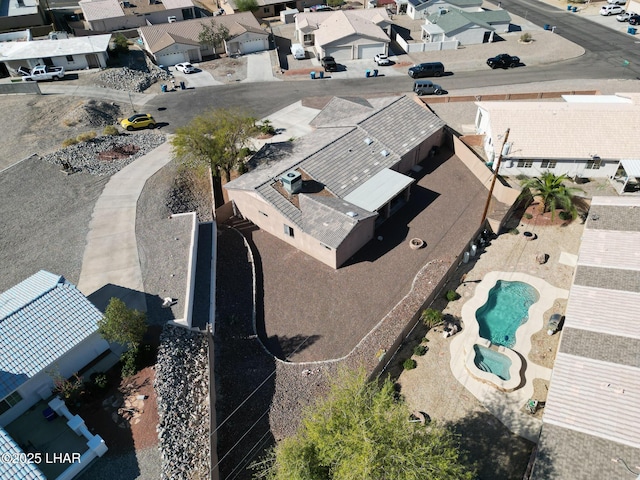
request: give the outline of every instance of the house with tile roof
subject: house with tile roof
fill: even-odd
[[[482,0],[395,0],[396,14],[406,13],[411,18],[415,20],[425,18],[431,14],[436,13],[440,10],[447,10],[451,8],[457,8],[468,11],[481,11]]]
[[[296,15],[295,24],[297,41],[308,46],[313,45],[318,57],[333,56],[338,62],[353,59],[372,58],[378,53],[387,53],[390,40],[387,31],[391,23],[386,10],[382,8],[337,11],[300,13]]]
[[[410,189],[415,179],[406,174],[428,157],[433,148],[441,145],[444,122],[414,98],[403,96],[368,99],[334,97],[310,124],[316,129],[311,133],[293,141],[266,145],[251,159],[248,172],[224,185],[236,211],[259,227],[331,267],[338,268],[374,237],[376,228],[410,200]]]
[[[509,13],[504,9],[488,10],[480,9],[476,11],[465,10],[460,8],[451,7],[446,9],[441,9],[436,12],[428,14],[425,20],[425,24],[422,29],[422,39],[428,39],[429,28],[434,26],[442,30],[446,40],[456,39],[461,45],[467,45],[493,42],[494,32],[503,33],[509,31],[511,20]]]
[[[167,65],[173,65],[183,62],[199,62],[204,57],[218,53],[227,53],[228,55],[247,54],[269,49],[269,33],[261,28],[255,16],[250,12],[242,12],[235,14],[203,18],[171,23],[140,27],[138,31],[143,44],[143,48],[155,59],[158,64]],[[215,28],[222,26],[226,27],[229,33],[229,38],[214,51],[208,46],[199,44],[199,35],[205,25]]]
[[[253,13],[256,18],[260,19],[270,17],[280,16],[281,12],[288,10],[296,9],[301,12],[321,3],[317,0],[296,0],[292,1],[278,0],[255,0],[258,7]],[[222,0],[220,4],[223,10],[228,14],[240,13],[235,0]]]
[[[558,348],[544,410],[543,423],[531,479],[632,479],[640,474],[640,367],[640,257],[637,252],[640,241],[640,198],[593,196],[582,239]]]
[[[82,37],[73,37],[68,39],[15,41],[9,42],[0,42],[0,60],[6,67],[9,74],[18,76],[17,69],[21,66],[30,69],[37,65],[49,64],[55,66],[61,66],[70,71],[75,70],[83,70],[87,68],[106,68],[111,34]]]
[[[51,396],[53,384],[49,371],[55,369],[66,379],[89,363],[109,350],[109,344],[98,334],[98,320],[102,318],[102,313],[73,285],[60,276],[42,270],[6,291],[0,294],[0,427],[15,419],[36,403]]]
[[[476,132],[484,137],[483,144],[487,161],[494,164],[502,152],[499,170],[500,175],[516,175],[536,176],[545,171],[576,177],[589,178],[615,178],[621,167],[630,176],[640,176],[640,151],[634,142],[623,140],[634,138],[640,119],[640,106],[637,96],[621,94],[601,100],[598,96],[564,96],[564,102],[525,102],[511,101],[477,102],[478,109],[475,122]],[[504,135],[509,128],[508,142],[504,145]],[[598,119],[598,128],[593,128],[594,119]]]
[[[89,30],[100,32],[112,32],[117,30],[134,29],[141,26],[183,21],[195,18],[195,6],[191,0],[132,0],[128,1],[110,0],[80,0],[79,5],[82,10],[86,24]]]

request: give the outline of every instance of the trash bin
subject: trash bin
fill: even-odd
[[[572,6],[570,5],[567,6],[567,11],[571,11],[572,10]]]
[[[572,12],[575,13],[577,12],[578,8],[575,6],[572,7]]]
[[[161,92],[166,93],[167,91],[167,85],[165,84],[161,84]]]
[[[180,86],[181,90],[185,90],[186,88],[185,82],[184,81],[180,81]]]
[[[545,29],[543,30],[550,30],[550,25],[548,24],[544,24],[543,28]]]
[[[319,73],[319,78],[322,79],[324,78],[324,73],[325,72],[321,71]]]
[[[376,77],[378,76],[378,71],[379,70],[375,69],[373,71],[373,76]]]
[[[316,73],[315,71],[311,71],[310,73],[310,77],[311,79],[315,79]]]
[[[635,35],[637,31],[638,30],[634,27],[628,27],[627,29],[627,33],[633,35]]]
[[[371,72],[368,68],[365,72],[365,77],[368,78],[370,77],[371,73]]]

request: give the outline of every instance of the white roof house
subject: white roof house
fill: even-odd
[[[622,103],[618,101],[606,103],[597,100],[587,103],[582,97],[580,102],[521,102],[517,101],[477,102],[476,129],[478,134],[484,135],[484,149],[489,162],[495,162],[502,152],[500,175],[524,175],[536,176],[547,169],[559,174],[582,177],[611,177],[615,175],[621,161],[640,161],[640,151],[635,142],[627,140],[635,137],[640,120],[640,103]],[[504,144],[506,130],[509,130],[508,142]]]
[[[299,13],[296,17],[296,39],[306,45],[314,45],[316,51],[321,57],[332,56],[338,61],[365,58],[373,58],[376,53],[386,53],[390,39],[385,30],[391,23],[385,8],[373,8],[371,9],[322,12]]]
[[[39,0],[5,0],[0,3],[0,32],[10,31],[44,25],[48,22],[44,9],[40,4]]]
[[[561,340],[555,362],[545,409],[542,432],[531,479],[625,478],[629,475],[624,463],[632,467],[640,464],[640,364],[637,359],[640,347],[640,257],[638,250],[640,239],[640,198],[594,196],[582,240],[575,274],[569,297]]]
[[[76,70],[97,67],[106,67],[107,55],[111,34],[52,40],[39,40],[16,42],[0,42],[0,62],[4,62],[10,72],[14,71],[19,66],[33,67],[37,64],[45,64],[44,59],[50,59],[55,66],[63,66],[68,70]]]
[[[166,23],[191,19],[195,18],[195,6],[191,0],[168,0],[164,1],[136,0],[125,1],[111,0],[81,0],[79,4],[90,30],[96,31],[107,32],[124,29],[136,28],[144,25]]]

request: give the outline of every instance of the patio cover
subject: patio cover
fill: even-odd
[[[387,168],[379,172],[343,199],[369,212],[375,212],[414,182],[414,179]]]
[[[640,160],[621,160],[620,162],[624,169],[627,174],[627,176],[632,177],[640,178]]]

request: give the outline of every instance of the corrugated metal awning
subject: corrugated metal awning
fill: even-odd
[[[384,169],[375,175],[362,185],[345,197],[344,200],[353,204],[370,212],[375,212],[414,182],[414,179],[389,169]]]
[[[626,172],[627,176],[640,178],[640,160],[621,160],[620,162]]]

